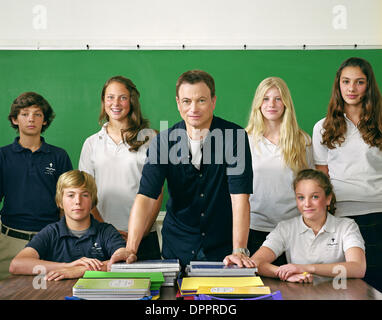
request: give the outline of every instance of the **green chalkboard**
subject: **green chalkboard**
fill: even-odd
[[[373,66],[380,88],[382,88],[382,50],[283,50],[235,51],[231,50],[217,51],[137,51],[0,51],[0,145],[10,144],[17,133],[10,126],[7,118],[12,101],[21,93],[27,91],[35,91],[43,95],[51,104],[56,114],[56,118],[44,135],[47,142],[61,147],[67,150],[76,169],[82,145],[87,136],[99,131],[98,118],[100,107],[100,95],[103,84],[110,76],[121,75],[131,78],[137,86],[141,94],[141,103],[144,116],[150,120],[152,128],[160,130],[160,121],[168,121],[169,126],[180,120],[175,101],[175,84],[179,74],[191,69],[202,69],[210,73],[215,79],[217,100],[215,114],[244,126],[246,125],[254,92],[260,81],[269,76],[278,76],[284,79],[290,88],[300,126],[310,134],[315,122],[324,117],[335,73],[341,62],[351,56],[357,56],[367,59]]]

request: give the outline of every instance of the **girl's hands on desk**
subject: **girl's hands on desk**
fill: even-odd
[[[311,283],[313,280],[313,275],[309,273],[305,272],[304,273],[296,274],[293,275],[286,279],[286,281],[291,282],[307,283]]]
[[[279,267],[276,271],[276,276],[278,276],[281,280],[293,282],[312,282],[313,278],[311,274],[307,272],[303,265],[295,264],[287,264]]]

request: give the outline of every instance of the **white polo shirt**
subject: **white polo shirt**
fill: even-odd
[[[322,138],[323,123],[325,119],[321,119],[314,127],[313,132],[313,145],[314,163],[317,165],[327,165],[337,201],[337,205],[336,216],[353,216],[376,212],[382,212],[382,152],[376,147],[371,147],[365,143],[357,127],[345,116],[347,127],[344,144],[333,149],[329,149],[324,145],[321,144]]]
[[[149,145],[149,141],[156,135],[155,131],[151,129],[144,129],[150,140],[139,148],[137,152],[129,151],[130,146],[122,141],[117,145],[106,132],[107,122],[99,132],[87,138],[82,148],[79,163],[79,170],[82,170],[92,175],[96,181],[98,192],[98,203],[97,208],[105,222],[112,224],[119,230],[127,231],[130,212],[132,206],[139,187],[143,167],[146,157],[146,151]]]
[[[304,223],[302,215],[279,223],[275,229],[267,237],[262,246],[267,247],[273,251],[278,258],[285,251],[288,263],[301,264],[317,264],[341,262],[346,262],[345,253],[349,248],[358,247],[365,250],[364,241],[360,233],[358,226],[353,219],[347,218],[337,218],[328,213],[326,222],[316,236],[313,231]]]
[[[293,171],[285,165],[280,148],[264,137],[259,141],[257,150],[252,136],[249,136],[249,140],[252,158],[253,177],[253,193],[250,197],[250,228],[257,231],[268,232],[272,231],[280,221],[289,219],[301,214],[297,211],[295,196],[292,184],[294,177]],[[308,146],[306,150],[308,167],[313,167],[312,147]]]

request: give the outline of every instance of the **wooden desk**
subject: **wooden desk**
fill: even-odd
[[[277,279],[262,277],[265,286],[269,286],[272,292],[280,290],[284,300],[382,300],[382,293],[372,287],[361,279],[346,279],[346,289],[335,289],[332,278],[323,278],[315,276],[313,282],[305,284],[301,283],[296,283],[284,282]]]
[[[72,279],[56,281],[45,281],[46,285],[45,289],[41,286],[42,282],[40,278],[35,279],[35,276],[30,276],[11,275],[7,279],[0,281],[0,300],[64,300],[66,296],[72,296],[72,288],[77,281],[77,279]],[[162,287],[160,297],[164,300],[175,300],[176,291],[175,287]],[[38,289],[34,289],[36,285]]]
[[[347,279],[347,289],[335,289],[333,285],[332,279],[315,278],[313,283],[309,284],[303,284],[283,282],[276,279],[262,277],[264,284],[270,287],[272,292],[280,290],[284,300],[382,300],[382,293],[373,288],[361,279]],[[41,285],[41,280],[37,282],[34,276],[12,276],[0,282],[0,300],[62,300],[67,296],[72,296],[72,288],[77,279],[46,282],[47,288],[35,289],[33,284]],[[175,287],[163,287],[161,290],[161,300],[174,300],[176,292]]]

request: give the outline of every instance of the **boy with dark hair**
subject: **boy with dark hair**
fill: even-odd
[[[40,95],[34,92],[25,92],[13,101],[8,118],[11,124],[19,133],[12,144],[0,148],[0,202],[3,201],[3,206],[0,212],[1,222],[0,245],[0,280],[8,275],[9,264],[12,259],[28,242],[39,231],[48,224],[59,220],[60,212],[54,200],[57,179],[63,173],[73,168],[69,157],[65,150],[46,143],[41,133],[46,130],[54,119],[54,113],[49,103]]]

